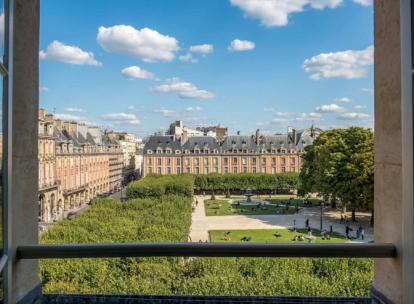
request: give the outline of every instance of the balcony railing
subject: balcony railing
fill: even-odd
[[[92,258],[141,257],[176,257],[180,256],[189,257],[293,257],[299,258],[301,257],[316,258],[391,258],[396,257],[396,247],[392,244],[377,244],[373,243],[353,244],[299,244],[239,243],[232,244],[212,243],[112,243],[108,244],[59,244],[37,245],[21,246],[17,248],[17,258],[22,259],[79,258]]]

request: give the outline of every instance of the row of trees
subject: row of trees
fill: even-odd
[[[193,176],[189,175],[183,175],[173,176],[169,175],[165,176],[157,175],[151,175],[147,177],[129,184],[127,188],[127,198],[159,198],[165,195],[181,195],[187,197],[192,197],[194,192],[194,180]]]
[[[372,130],[356,127],[352,127],[345,129],[335,129],[324,132],[316,138],[312,145],[305,148],[306,153],[299,178],[299,194],[304,195],[317,192],[334,200],[338,199],[346,206],[352,209],[353,213],[353,220],[355,220],[355,209],[373,210],[374,186],[374,136]]]
[[[254,192],[264,193],[277,192],[284,192],[296,189],[298,184],[298,173],[268,174],[262,174],[240,173],[238,174],[218,174],[196,175],[194,182],[196,189],[203,191],[210,191],[214,193],[218,191],[227,192],[245,190],[249,188]]]

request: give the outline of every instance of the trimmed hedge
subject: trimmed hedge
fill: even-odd
[[[192,197],[194,193],[194,179],[192,176],[188,175],[170,176],[172,175],[163,176],[151,175],[142,179],[129,184],[127,188],[127,196],[129,199],[134,198],[159,198],[165,195],[178,195],[186,197]]]
[[[228,174],[218,174],[196,175],[194,183],[196,188],[202,191],[230,191],[245,190],[249,188],[253,191],[264,192],[275,191],[282,192],[297,189],[299,173],[267,174],[260,173],[258,174],[246,173],[232,174]]]

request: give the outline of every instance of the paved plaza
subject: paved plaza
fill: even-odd
[[[312,229],[320,229],[320,207],[308,208],[302,208],[298,214],[288,215],[245,215],[223,216],[205,216],[204,199],[209,199],[202,196],[196,196],[195,199],[199,201],[192,215],[192,223],[190,233],[190,237],[193,242],[203,241],[209,241],[208,230],[230,230],[253,229],[273,229],[288,228],[293,226],[293,222],[295,219],[297,228],[305,228],[305,222],[307,218]],[[324,229],[328,230],[332,224],[334,232],[345,235],[345,225],[339,223],[340,215],[339,211],[325,210],[323,218],[323,225]],[[365,231],[365,242],[373,241],[373,232],[371,227],[369,227],[369,221],[370,215],[367,213],[357,213],[357,223],[350,222],[349,225],[353,230],[351,235],[354,235],[357,228],[362,225]],[[350,219],[350,214],[347,215]]]

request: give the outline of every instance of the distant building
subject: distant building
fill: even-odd
[[[106,133],[107,137],[118,142],[121,150],[123,154],[123,173],[124,183],[127,183],[135,178],[135,158],[137,147],[139,143],[139,139],[137,139],[134,135],[123,132],[117,132],[111,131]]]
[[[122,142],[108,136],[98,127],[72,121],[62,121],[40,109],[39,114],[39,135],[38,150],[39,172],[39,221],[46,223],[61,219],[70,211],[78,208],[89,202],[97,196],[120,188],[122,183],[124,170],[130,164],[124,160],[125,153],[122,148]],[[134,162],[135,150],[130,148],[133,157],[129,161]],[[127,141],[132,140],[127,134]],[[135,163],[133,163],[132,172],[135,167]]]
[[[200,127],[196,129],[203,132],[205,136],[211,136],[215,138],[220,142],[226,137],[228,136],[228,128],[223,127],[219,125],[218,126]]]
[[[210,136],[195,136],[189,137],[184,140],[173,135],[151,136],[145,145],[143,155],[143,176],[154,173],[162,175],[188,173],[197,174],[220,173],[264,173],[273,174],[287,172],[299,172],[302,164],[301,156],[304,152],[305,147],[312,144],[314,139],[322,131],[313,127],[300,131],[290,128],[286,134],[270,135],[263,135],[257,130],[255,135],[245,136],[240,135],[232,136],[225,136],[220,140]]]

